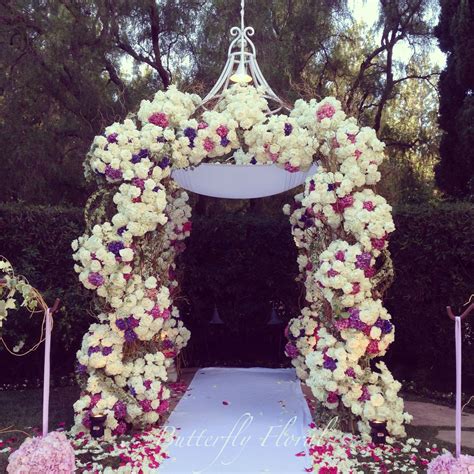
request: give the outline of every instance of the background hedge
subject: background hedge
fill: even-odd
[[[224,364],[237,365],[277,365],[286,361],[282,354],[282,326],[267,326],[271,311],[271,302],[278,303],[280,317],[285,321],[297,314],[302,291],[294,281],[297,272],[296,253],[286,217],[247,212],[246,214],[216,214],[193,217],[193,230],[179,264],[183,290],[178,301],[186,324],[194,333],[185,355],[188,365]],[[453,325],[446,316],[445,307],[449,304],[459,309],[474,291],[474,264],[472,253],[474,246],[474,206],[466,203],[403,208],[395,213],[396,231],[390,243],[396,270],[395,281],[387,295],[386,303],[396,325],[396,338],[386,360],[399,378],[413,380],[426,387],[451,391],[453,387],[454,350]],[[23,274],[52,301],[59,296],[64,304],[57,320],[53,350],[55,374],[60,375],[72,371],[75,352],[87,327],[93,320],[92,295],[81,287],[73,270],[70,242],[83,232],[82,209],[32,207],[2,204],[0,208],[0,253],[10,259],[19,273]],[[3,382],[39,374],[41,369],[41,352],[24,359],[15,359],[0,351],[1,377]],[[38,334],[39,317],[29,321],[20,315],[6,324],[6,337],[12,341],[12,334]],[[472,354],[473,340],[471,328],[465,325],[465,361]],[[474,366],[465,362],[465,388],[468,392],[474,381]],[[209,325],[215,306],[225,324],[221,326]]]

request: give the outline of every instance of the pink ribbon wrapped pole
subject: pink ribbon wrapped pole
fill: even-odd
[[[461,408],[462,386],[462,345],[461,322],[461,318],[457,315],[455,318],[455,342],[456,364],[456,407],[455,428],[456,458],[458,458],[461,454],[461,418],[462,412]]]
[[[51,341],[52,319],[51,312],[48,307],[45,313],[46,324],[45,331],[46,331],[45,338],[44,372],[43,393],[43,406],[42,433],[45,437],[48,433],[49,405],[50,385],[50,359]]]
[[[456,404],[455,427],[456,458],[459,458],[461,454],[461,423],[462,409],[461,405],[462,401],[462,340],[461,323],[474,309],[474,302],[459,316],[455,316],[450,306],[447,307],[448,316],[455,321],[455,346],[456,368]]]

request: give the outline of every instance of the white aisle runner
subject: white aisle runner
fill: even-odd
[[[218,474],[237,473],[282,473],[289,474],[305,472],[305,468],[310,466],[310,460],[306,451],[305,436],[311,421],[311,416],[294,369],[236,368],[207,368],[198,370],[186,393],[171,414],[167,424],[168,430],[175,433],[176,438],[168,448],[169,459],[160,465],[160,473],[214,473]]]

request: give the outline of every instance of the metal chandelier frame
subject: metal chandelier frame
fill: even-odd
[[[238,83],[247,83],[252,81],[254,86],[264,98],[274,105],[268,107],[267,115],[275,114],[282,110],[289,110],[292,108],[282,100],[272,89],[264,77],[258,64],[256,57],[256,49],[254,44],[250,38],[254,35],[255,31],[253,27],[245,26],[245,0],[241,0],[241,25],[232,27],[230,31],[231,35],[235,37],[230,44],[228,51],[228,58],[219,78],[211,90],[199,105],[206,110],[215,108],[222,99],[224,92],[228,89],[231,82]]]

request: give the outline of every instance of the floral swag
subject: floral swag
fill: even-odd
[[[371,370],[371,360],[384,354],[394,338],[394,328],[380,299],[392,276],[387,244],[389,235],[394,229],[390,205],[372,190],[379,179],[384,146],[371,128],[359,128],[355,120],[346,117],[339,102],[331,97],[319,102],[298,100],[289,115],[267,115],[268,102],[253,86],[235,85],[226,91],[214,110],[199,112],[201,100],[198,96],[180,92],[174,87],[157,93],[152,101],[142,101],[137,115],[107,127],[104,134],[96,137],[85,162],[86,178],[97,181],[99,187],[86,204],[87,233],[73,242],[75,269],[85,287],[95,291],[99,297],[97,323],[91,325],[78,352],[78,370],[83,382],[83,394],[75,404],[77,431],[89,427],[91,414],[106,414],[106,437],[124,434],[131,427],[142,427],[156,423],[169,407],[168,373],[180,351],[188,342],[190,334],[179,319],[179,311],[173,303],[178,294],[175,260],[191,230],[189,196],[170,177],[173,169],[196,166],[203,162],[257,165],[277,164],[290,172],[308,169],[313,162],[319,163],[318,171],[306,184],[304,192],[295,198],[295,205],[284,209],[290,216],[294,238],[299,251],[300,278],[306,288],[307,305],[300,316],[290,322],[287,332],[290,341],[286,348],[300,378],[310,386],[316,398],[351,422],[357,421],[361,433],[368,434],[370,419],[386,420],[392,436],[404,435],[403,423],[409,419],[397,394],[400,388],[382,361],[377,364],[378,371]]]

